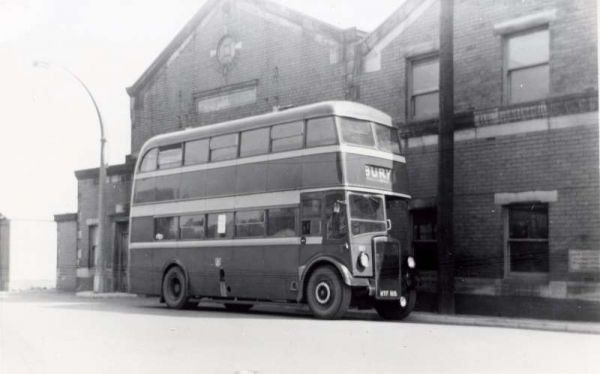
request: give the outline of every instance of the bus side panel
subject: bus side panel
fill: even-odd
[[[350,254],[350,250],[345,248],[343,244],[324,244],[320,245],[304,245],[300,247],[300,251],[299,266],[305,266],[318,257],[324,256],[332,258],[338,261],[350,270],[352,269]]]
[[[202,247],[198,248],[174,248],[154,249],[154,268],[159,270],[171,263],[179,263],[184,267],[188,275],[190,288],[189,292],[190,296],[220,296],[219,283],[219,269],[216,265],[216,258],[220,258],[220,262],[226,263],[229,254],[229,250],[224,248],[209,248]]]
[[[302,157],[298,157],[293,158],[273,160],[268,162],[268,172],[267,191],[277,191],[291,189],[295,189],[302,184]]]
[[[154,295],[160,295],[160,269],[156,269],[154,265],[154,249],[138,248],[130,249],[130,266],[129,270],[130,276],[130,288],[129,292],[137,294]]]
[[[225,282],[230,288],[230,295],[234,297],[247,298],[267,298],[265,290],[268,286],[268,279],[266,279],[264,269],[263,248],[260,246],[231,247],[231,257],[229,261],[223,264],[226,275]]]
[[[298,268],[299,252],[299,244],[294,245],[287,245],[265,246],[263,250],[264,256],[264,270],[265,274],[267,298],[275,300],[294,300],[297,295],[297,291],[292,291],[292,282],[299,282]]]
[[[302,188],[311,188],[320,187],[339,186],[342,182],[342,172],[343,174],[341,158],[339,153],[327,153],[323,154],[319,154],[306,156],[303,158],[302,183]]]

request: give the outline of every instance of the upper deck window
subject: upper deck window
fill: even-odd
[[[157,166],[157,160],[158,150],[157,148],[153,148],[145,154],[140,167],[140,172],[147,172],[156,170]]]
[[[257,155],[265,154],[269,152],[269,128],[260,128],[262,129],[251,130],[242,132],[241,134],[240,157],[245,157]]]
[[[307,125],[306,147],[310,147],[319,146],[336,144],[337,140],[334,117],[322,117],[308,120]]]
[[[212,137],[210,141],[210,161],[219,161],[233,159],[237,157],[238,141],[238,134],[236,133],[234,134],[230,134]]]
[[[342,138],[345,143],[371,147],[375,147],[375,141],[373,132],[370,122],[348,118],[340,117],[340,123]]]
[[[304,125],[303,121],[295,122],[273,126],[271,132],[271,148],[272,152],[276,152],[299,149],[303,147],[303,135]]]
[[[158,159],[158,169],[165,169],[170,168],[177,167],[182,165],[182,159],[183,155],[182,150],[182,144],[177,144],[159,148]]]
[[[382,151],[391,153],[400,154],[400,146],[397,129],[379,124],[375,124],[375,129],[377,141],[377,148]]]
[[[203,139],[199,140],[191,141],[185,143],[185,155],[184,159],[185,165],[190,165],[195,164],[204,163],[208,161],[209,151],[209,139]]]

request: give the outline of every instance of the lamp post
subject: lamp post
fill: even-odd
[[[103,242],[104,222],[104,187],[106,176],[106,171],[104,150],[106,141],[102,116],[99,108],[94,97],[89,89],[81,79],[75,74],[64,66],[51,64],[47,62],[39,61],[34,61],[33,66],[43,68],[57,67],[73,78],[83,87],[95,108],[100,128],[100,160],[98,190],[98,201],[97,218],[98,222],[97,231],[97,244],[95,254],[94,285],[93,283],[94,292],[101,293],[105,291],[104,286],[105,274]]]

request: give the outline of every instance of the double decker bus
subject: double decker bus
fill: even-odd
[[[409,314],[415,303],[413,271],[416,263],[406,247],[389,233],[393,223],[405,226],[408,200],[406,168],[397,133],[389,115],[359,103],[338,101],[318,103],[257,116],[160,135],[149,139],[142,148],[135,170],[130,216],[130,292],[158,296],[169,308],[187,308],[204,299],[221,302],[226,308],[238,311],[248,310],[257,302],[307,303],[315,317],[327,319],[341,318],[350,307],[373,308],[385,319],[401,319]]]

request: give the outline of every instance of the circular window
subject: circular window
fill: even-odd
[[[220,40],[217,50],[217,57],[219,62],[224,65],[229,64],[232,62],[235,56],[235,43],[233,39],[229,36],[225,36]]]

